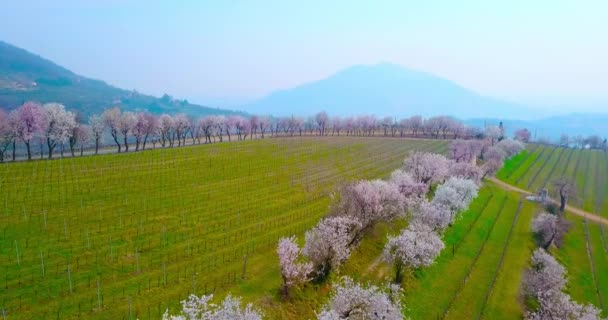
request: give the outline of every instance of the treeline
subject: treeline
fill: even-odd
[[[279,118],[255,115],[248,117],[237,115],[226,116],[214,115],[196,118],[181,114],[172,115],[164,114],[159,116],[146,112],[138,112],[122,111],[117,107],[106,110],[101,114],[84,119],[61,104],[55,103],[40,104],[35,102],[27,102],[8,114],[0,109],[0,162],[9,159],[15,160],[17,150],[22,149],[30,161],[36,151],[42,159],[46,153],[47,158],[51,159],[58,148],[61,156],[68,150],[73,157],[89,148],[97,155],[106,138],[110,139],[116,147],[117,152],[137,151],[146,149],[151,143],[153,147],[179,147],[189,144],[197,144],[263,138],[267,137],[312,135],[325,136],[329,135],[407,137],[446,139],[488,138],[499,141],[505,135],[503,126],[488,126],[483,131],[478,128],[466,126],[461,122],[448,116],[438,116],[425,119],[419,115],[397,120],[391,117],[377,118],[372,115],[363,115],[351,117],[329,117],[326,112],[319,112],[315,116],[307,118],[293,116]],[[530,137],[529,131],[524,129],[516,132],[516,137],[526,143]]]

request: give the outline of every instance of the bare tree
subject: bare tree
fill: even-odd
[[[566,178],[560,178],[553,182],[553,185],[557,194],[560,198],[560,212],[564,212],[568,199],[576,195],[576,187],[574,183]]]

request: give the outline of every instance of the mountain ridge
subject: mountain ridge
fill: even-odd
[[[115,87],[101,80],[91,79],[77,74],[43,57],[0,40],[0,106],[10,110],[20,105],[26,101],[51,102],[59,102],[85,116],[101,113],[104,109],[115,106],[119,106],[125,110],[134,111],[146,110],[157,114],[164,113],[174,114],[182,112],[188,114],[198,116],[209,114],[235,114],[240,112],[208,107],[190,103],[186,100],[175,99],[167,94],[160,98]]]
[[[511,114],[524,114],[532,118],[540,115],[534,110],[522,105],[485,96],[464,87],[450,80],[425,72],[390,63],[381,63],[373,65],[356,65],[339,71],[325,78],[286,89],[279,90],[244,106],[245,111],[264,114],[285,115],[284,108],[289,108],[289,113],[302,114],[323,110],[333,114],[347,114],[368,113],[372,109],[376,115],[383,116],[387,115],[400,116],[416,113],[426,116],[445,114],[461,118],[482,117],[507,117]]]

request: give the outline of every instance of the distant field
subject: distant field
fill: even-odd
[[[278,237],[293,234],[301,235],[326,213],[331,193],[338,184],[352,180],[384,177],[399,166],[411,150],[445,152],[448,144],[442,141],[371,138],[328,138],[307,138],[271,139],[92,157],[0,165],[0,275],[0,306],[10,319],[55,318],[139,319],[158,318],[168,306],[173,308],[190,293],[228,292],[234,290],[247,298],[247,292],[272,290],[281,281],[278,273],[264,279],[265,271],[277,269],[275,249]],[[504,227],[508,229],[518,201],[510,198]],[[500,247],[505,237],[501,232],[495,243]],[[486,262],[491,268],[497,264],[494,256]],[[250,279],[255,279],[260,286],[249,287]]]
[[[572,205],[603,217],[608,217],[608,153],[596,150],[577,150],[554,147],[536,146],[529,146],[527,151],[509,160],[498,174],[498,178],[511,184],[533,191],[545,186],[551,190],[551,181],[557,178],[564,177],[568,178],[576,184],[577,194],[575,198],[570,200]],[[560,261],[567,269],[570,275],[570,281],[568,289],[573,298],[579,302],[592,303],[606,311],[608,304],[608,231],[604,225],[587,222],[586,219],[571,215],[567,218],[571,221],[572,226],[564,241],[563,247],[554,252]]]

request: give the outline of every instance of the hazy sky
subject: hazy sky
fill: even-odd
[[[483,94],[540,105],[563,106],[559,111],[608,111],[608,1],[604,0],[446,1],[248,1],[63,0],[1,0],[0,5],[0,39],[46,57],[82,75],[100,79],[121,87],[159,95],[165,92],[202,103],[246,101],[260,97],[272,91],[319,79],[354,64],[367,64],[387,61],[430,72],[447,78]]]

